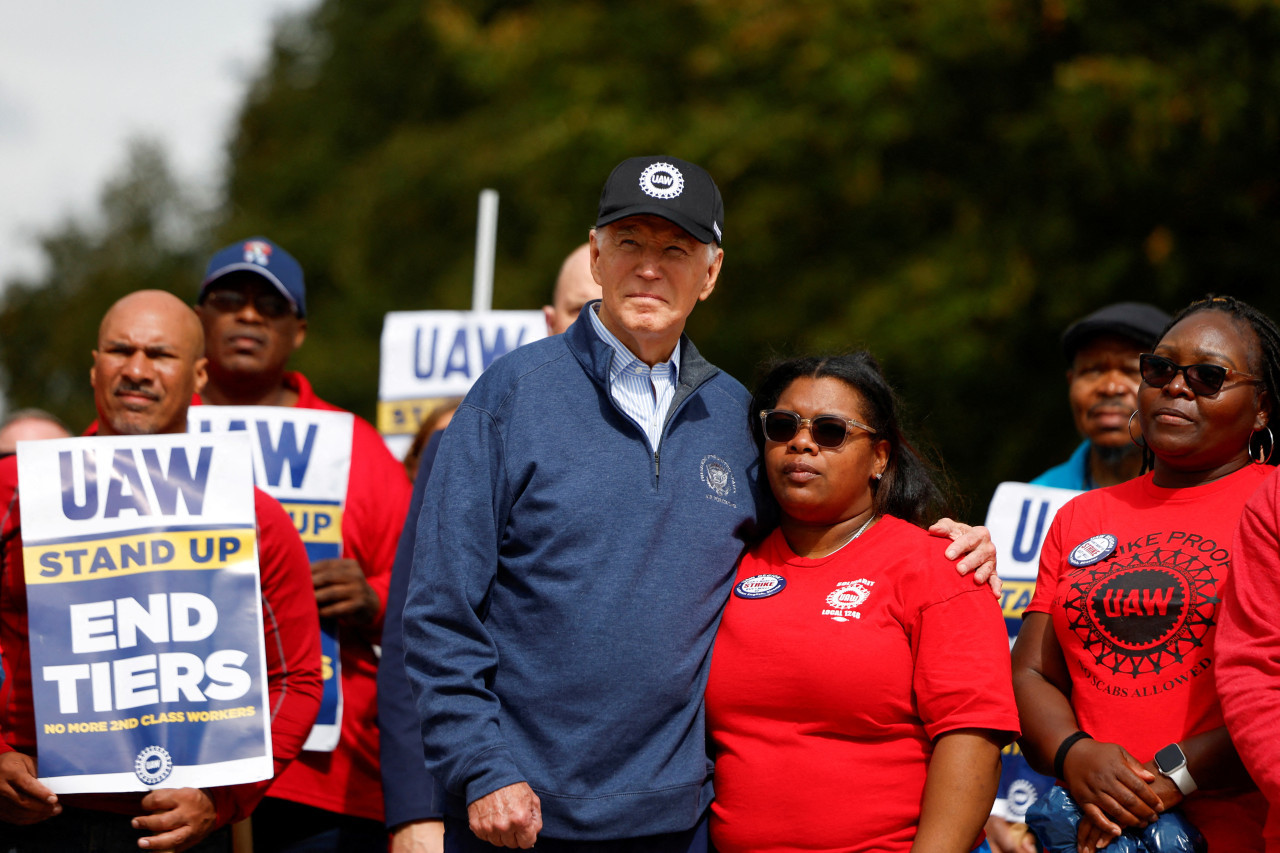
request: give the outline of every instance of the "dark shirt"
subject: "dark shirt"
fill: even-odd
[[[442,819],[444,799],[436,794],[436,786],[424,763],[420,720],[404,667],[403,612],[411,572],[420,511],[426,486],[442,433],[436,431],[423,450],[414,484],[410,506],[396,552],[387,599],[382,640],[382,653],[377,674],[378,720],[380,731],[380,754],[386,824],[389,829],[411,821]]]

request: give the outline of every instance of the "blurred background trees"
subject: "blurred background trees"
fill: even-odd
[[[51,264],[46,280],[10,283],[0,309],[0,356],[11,406],[45,405],[78,425],[93,416],[85,375],[96,321],[112,298],[141,286],[160,286],[191,298],[209,250],[258,232],[284,244],[307,269],[311,333],[295,360],[328,399],[371,417],[376,395],[378,337],[386,310],[469,307],[477,190],[501,191],[494,307],[531,309],[546,301],[561,258],[587,235],[603,180],[617,161],[636,154],[669,153],[707,166],[726,197],[725,266],[717,293],[694,313],[689,332],[707,356],[750,385],[763,358],[802,351],[868,347],[877,354],[980,517],[995,482],[1028,478],[1065,458],[1074,445],[1057,337],[1070,321],[1110,301],[1143,300],[1174,310],[1207,291],[1235,293],[1280,317],[1270,266],[1280,235],[1276,157],[1280,135],[1280,8],[1260,0],[1117,4],[1068,0],[933,0],[923,3],[840,0],[652,0],[638,5],[586,0],[323,0],[313,13],[278,25],[271,61],[245,95],[220,207],[195,211],[168,176],[160,153],[141,145],[123,176],[104,192],[101,228],[71,223],[42,242]]]

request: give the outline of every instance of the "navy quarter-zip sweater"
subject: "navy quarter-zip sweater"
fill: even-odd
[[[424,750],[430,770],[446,789],[449,812],[465,820],[466,804],[509,784],[526,780],[541,799],[545,837],[605,841],[692,828],[711,801],[711,764],[705,751],[703,698],[714,636],[740,554],[759,534],[762,514],[770,511],[748,420],[749,395],[737,381],[705,361],[684,337],[678,386],[656,454],[638,425],[618,409],[607,390],[611,351],[584,316],[563,335],[534,342],[503,356],[482,374],[444,433],[424,499],[404,620],[406,666],[423,723]]]

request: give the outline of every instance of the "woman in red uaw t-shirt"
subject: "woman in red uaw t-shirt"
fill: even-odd
[[[707,720],[716,760],[710,836],[719,853],[782,851],[970,851],[977,845],[999,781],[999,749],[1016,735],[1018,723],[1011,692],[1007,641],[1000,608],[987,588],[959,575],[944,554],[945,543],[921,530],[942,502],[925,466],[900,433],[892,394],[869,353],[829,358],[808,358],[782,363],[764,381],[752,403],[768,480],[782,511],[779,529],[744,557],[716,639],[707,694]]]
[[[1058,512],[1043,546],[1037,587],[1014,650],[1015,689],[1025,732],[1022,745],[1033,766],[1060,779],[1084,810],[1078,841],[1086,853],[1128,828],[1144,825],[1177,805],[1208,839],[1210,851],[1261,851],[1266,805],[1246,774],[1227,733],[1215,688],[1215,637],[1221,591],[1231,565],[1234,532],[1247,499],[1273,469],[1265,463],[1274,443],[1267,428],[1280,371],[1275,348],[1280,332],[1266,316],[1233,298],[1210,298],[1182,310],[1151,353],[1142,356],[1135,431],[1140,427],[1151,471],[1130,482],[1080,495]]]

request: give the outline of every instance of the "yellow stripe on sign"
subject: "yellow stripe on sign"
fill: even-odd
[[[341,506],[328,504],[281,502],[282,506],[292,519],[295,527],[304,543],[333,544],[342,545],[341,525],[344,511]]]
[[[407,400],[379,401],[377,413],[377,429],[384,436],[400,435],[413,436],[417,433],[423,420],[436,408],[450,398],[424,398]]]
[[[27,547],[23,549],[25,577],[27,585],[84,581],[108,577],[118,577],[159,571],[220,569],[250,559],[254,552],[256,533],[252,528],[155,532]]]
[[[1004,580],[1001,598],[1003,614],[1006,618],[1021,619],[1025,609],[1030,603],[1034,594],[1035,586],[1035,580]]]

